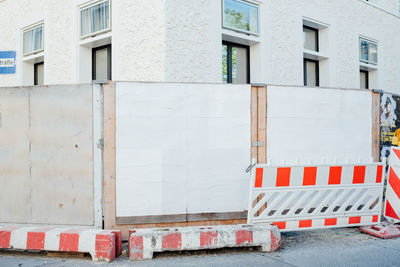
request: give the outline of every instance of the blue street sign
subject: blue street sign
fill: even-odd
[[[0,51],[0,74],[15,74],[16,70],[16,51]]]

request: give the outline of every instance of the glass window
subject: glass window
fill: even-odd
[[[237,30],[253,34],[259,34],[258,23],[258,6],[247,3],[243,1],[237,0],[223,0],[223,27]]]
[[[250,82],[249,73],[249,47],[230,43],[223,43],[222,48],[222,81],[225,83],[240,83],[244,84]]]
[[[81,10],[80,12],[81,22],[81,37],[94,35],[94,34],[110,29],[110,12],[109,1],[104,1],[106,2],[99,3]]]
[[[23,47],[24,55],[26,55],[43,51],[43,25],[41,25],[34,28],[27,30],[23,32]]]
[[[92,52],[93,54],[92,56],[93,64],[92,68],[93,72],[92,79],[95,80],[111,80],[111,45],[106,45],[108,46],[97,47],[99,48],[94,48]]]
[[[319,69],[319,65],[318,61],[311,60],[307,59],[304,59],[304,85],[307,86],[319,86],[319,72],[318,67]]]
[[[360,88],[363,89],[368,89],[369,85],[367,84],[369,83],[368,76],[368,72],[366,71],[360,70]]]
[[[304,48],[308,50],[317,51],[318,53],[318,30],[316,29],[305,26],[303,26],[303,44]]]
[[[360,61],[367,63],[376,64],[378,63],[378,58],[377,43],[372,41],[361,38],[360,39]]]
[[[42,62],[40,63],[36,63],[34,66],[34,85],[43,85],[44,83],[44,63]]]

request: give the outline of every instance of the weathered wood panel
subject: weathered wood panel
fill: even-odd
[[[86,85],[66,86],[36,87],[32,88],[30,105],[31,115],[31,185],[32,223],[38,223],[93,225],[93,167],[92,124],[92,85]]]
[[[29,220],[30,216],[30,166],[29,151],[30,147],[29,136],[29,101],[30,87],[24,88],[1,88],[0,91],[0,222],[10,222],[15,223]]]

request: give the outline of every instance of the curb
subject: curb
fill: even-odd
[[[212,249],[231,247],[249,247],[260,246],[262,251],[267,252],[272,252],[278,249],[280,245],[280,233],[277,227],[269,224],[262,225],[244,225],[191,227],[169,228],[155,228],[131,230],[129,234],[129,256],[130,260],[152,259],[154,252],[191,250]]]

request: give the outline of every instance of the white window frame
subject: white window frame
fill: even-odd
[[[224,21],[225,13],[224,0],[221,0],[222,4],[222,28],[232,30],[238,32],[256,36],[259,36],[260,34],[260,5],[247,1],[239,0],[233,0],[250,6],[257,8],[257,31],[256,33],[254,32],[243,30],[237,28],[226,26],[225,27]]]
[[[32,55],[38,54],[44,51],[45,43],[44,44],[45,36],[45,32],[44,23],[45,22],[42,21],[38,22],[29,26],[22,28],[22,51],[23,57],[26,57]],[[42,48],[37,50],[26,53],[23,51],[25,50],[24,47],[25,41],[24,36],[26,32],[33,30],[40,27],[42,27]]]
[[[79,33],[80,39],[84,39],[90,37],[91,37],[104,33],[111,31],[111,25],[112,19],[111,14],[112,14],[111,10],[112,8],[112,4],[111,0],[102,0],[93,2],[91,2],[80,7],[79,6],[79,11],[78,15],[79,19]],[[84,10],[92,7],[99,4],[106,3],[104,2],[109,2],[109,27],[105,29],[85,35],[82,36],[81,34],[82,30],[81,12]]]
[[[369,64],[377,66],[379,61],[379,56],[378,41],[362,36],[359,36],[358,44],[359,54],[359,61],[362,63]],[[371,43],[376,45],[377,53],[377,61],[375,62],[368,60],[362,59],[361,56],[361,42],[363,41],[367,41],[365,42]]]

